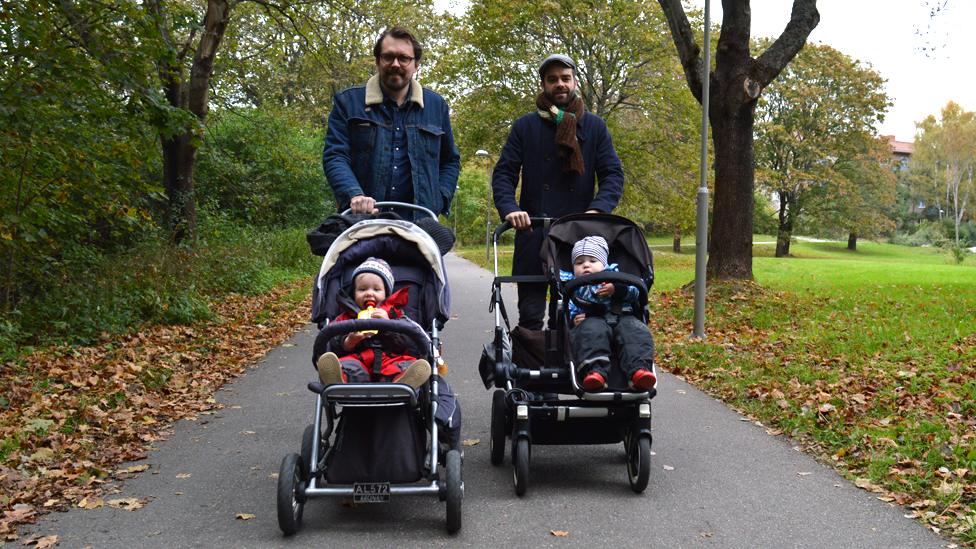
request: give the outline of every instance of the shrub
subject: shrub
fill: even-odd
[[[198,202],[228,215],[230,219],[260,227],[281,227],[310,226],[334,210],[332,195],[325,180],[321,165],[322,141],[317,131],[302,127],[282,112],[252,110],[242,112],[216,112],[212,115],[196,169],[196,194]]]

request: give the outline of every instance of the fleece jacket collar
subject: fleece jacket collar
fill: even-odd
[[[366,82],[366,92],[365,101],[366,105],[374,105],[383,103],[383,93],[380,84],[379,75],[374,75]],[[423,88],[415,81],[411,81],[409,94],[407,99],[417,104],[420,108],[424,108],[423,95]]]

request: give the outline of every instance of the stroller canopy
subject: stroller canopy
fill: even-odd
[[[408,221],[389,219],[371,219],[357,222],[340,234],[330,246],[323,260],[313,291],[312,322],[320,322],[337,317],[342,311],[334,296],[351,282],[352,272],[362,261],[372,256],[383,258],[390,264],[398,289],[407,285],[415,286],[416,291],[412,289],[407,314],[426,328],[436,319],[442,324],[450,317],[450,293],[444,263],[437,244],[425,231]]]
[[[543,271],[558,280],[558,270],[572,271],[572,248],[577,241],[587,236],[599,235],[605,238],[609,246],[609,263],[617,263],[620,271],[640,277],[649,290],[653,282],[654,276],[652,255],[642,230],[632,220],[611,214],[572,214],[558,219],[552,223],[542,250]]]

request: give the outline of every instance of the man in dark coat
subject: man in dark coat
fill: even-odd
[[[605,123],[599,116],[586,112],[579,94],[575,62],[566,55],[555,54],[546,58],[539,67],[542,91],[536,99],[537,111],[524,115],[515,121],[494,170],[492,184],[494,202],[500,216],[517,229],[512,275],[543,275],[540,258],[543,236],[541,228],[531,229],[530,217],[557,218],[568,214],[587,212],[610,212],[617,206],[623,191],[623,170]],[[543,283],[518,283],[519,326],[536,330],[543,328],[547,285]],[[517,203],[515,193],[521,175],[522,186]]]

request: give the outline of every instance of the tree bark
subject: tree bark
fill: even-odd
[[[856,251],[857,247],[857,242],[858,236],[856,232],[852,230],[849,233],[848,240],[847,249],[852,251]]]
[[[177,52],[177,45],[171,40],[160,1],[147,1],[146,6],[155,15],[160,34],[171,49],[172,56],[160,61],[160,78],[167,100],[171,106],[190,111],[198,122],[175,135],[160,135],[163,157],[163,182],[168,198],[167,222],[172,241],[178,244],[192,239],[196,229],[196,217],[194,187],[194,169],[209,108],[209,89],[215,58],[229,19],[230,6],[227,0],[208,0],[199,42],[195,49],[187,81],[183,67],[186,51],[195,34],[191,34],[187,43]]]
[[[819,21],[816,0],[794,0],[790,20],[783,32],[769,48],[754,60],[750,55],[751,12],[748,0],[723,0],[722,30],[717,45],[714,73],[710,81],[710,111],[709,116],[715,155],[715,190],[707,276],[711,279],[752,279],[752,229],[754,170],[753,128],[755,104],[762,90],[775,78],[804,45],[809,34]],[[667,19],[674,43],[691,93],[702,102],[701,86],[706,68],[680,0],[658,0]]]
[[[778,215],[778,227],[775,257],[789,257],[793,224],[793,217],[790,209],[792,205],[789,193],[783,192],[779,192],[780,204]]]
[[[673,237],[672,249],[674,253],[681,253],[681,236],[680,232],[676,231],[674,232]]]

